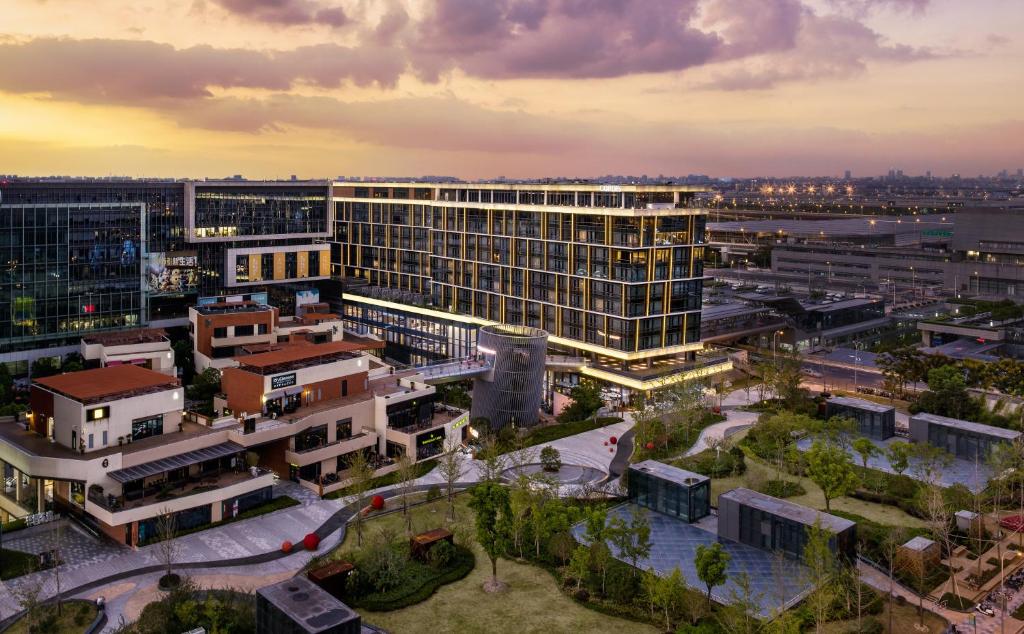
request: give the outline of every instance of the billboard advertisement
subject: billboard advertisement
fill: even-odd
[[[148,292],[152,295],[165,295],[189,293],[196,292],[198,279],[197,266],[197,255],[195,251],[183,252],[156,252],[148,254],[146,266],[146,280]]]
[[[319,291],[315,289],[310,290],[301,290],[296,292],[296,307],[308,304],[314,304],[319,303]]]

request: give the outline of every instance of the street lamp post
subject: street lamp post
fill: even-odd
[[[863,348],[863,343],[858,341],[854,343],[855,354],[854,355],[854,393],[858,392],[858,372],[859,368],[860,352]]]
[[[780,335],[784,334],[784,331],[778,330],[773,333],[773,343],[772,347],[773,355],[773,364],[777,365],[777,340]]]

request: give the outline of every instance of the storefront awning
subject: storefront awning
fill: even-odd
[[[288,396],[299,394],[304,390],[300,385],[299,387],[286,388],[284,391],[285,395]]]
[[[240,445],[231,441],[161,459],[108,473],[109,477],[123,484],[166,472],[172,470],[239,453],[245,449]]]

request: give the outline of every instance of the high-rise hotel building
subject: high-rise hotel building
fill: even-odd
[[[680,378],[719,371],[728,367],[726,360],[699,356],[705,212],[692,204],[697,188],[675,185],[520,184],[453,184],[336,182],[333,189],[335,208],[334,272],[343,280],[343,313],[349,328],[385,338],[387,353],[414,364],[474,353],[476,327],[497,322],[546,329],[553,351],[581,359],[574,372],[634,390],[647,390]]]

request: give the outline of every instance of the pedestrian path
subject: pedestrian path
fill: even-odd
[[[279,548],[285,539],[299,545],[304,535],[314,532],[321,540],[321,551],[329,550],[344,540],[345,526],[357,510],[353,498],[326,500],[295,483],[280,481],[275,484],[275,496],[290,495],[303,504],[264,515],[208,529],[176,539],[175,569],[191,575],[214,569],[225,574],[234,571],[240,574],[275,574],[285,570],[300,571],[314,554],[298,548],[288,555]],[[60,566],[60,595],[65,598],[90,596],[98,590],[128,580],[140,585],[139,579],[154,575],[159,578],[162,567],[158,546],[152,545],[133,550],[123,549],[106,559],[94,558]],[[547,443],[569,454],[573,459],[590,463],[581,466],[599,465],[606,473],[617,452],[609,452],[602,439],[610,435],[620,436],[630,430],[632,422],[622,422]],[[0,629],[15,618],[21,610],[13,593],[19,586],[38,583],[42,585],[41,600],[48,600],[57,595],[56,579],[52,571],[44,571],[10,580],[0,586]],[[464,488],[479,481],[480,464],[469,459],[457,487]],[[413,490],[419,492],[442,483],[442,479],[435,469],[418,480]],[[397,495],[394,484],[368,492],[388,498]],[[543,445],[536,447],[538,456]]]

